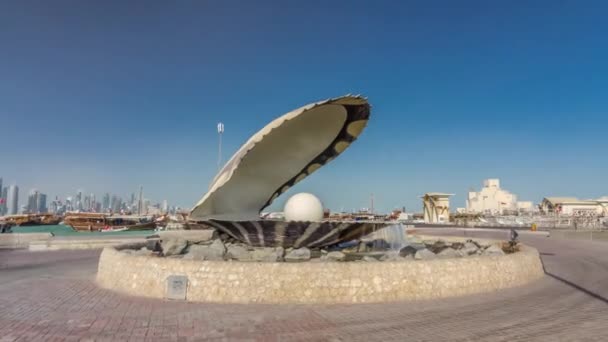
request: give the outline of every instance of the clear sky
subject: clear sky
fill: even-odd
[[[421,211],[420,195],[428,191],[455,192],[452,207],[464,206],[467,190],[480,187],[484,178],[500,178],[503,187],[519,195],[519,199],[538,201],[545,195],[591,198],[608,194],[608,1],[198,1],[4,1],[0,2],[0,177],[21,187],[21,196],[34,187],[54,197],[72,194],[79,188],[100,194],[103,190],[124,195],[144,186],[145,197],[190,208],[204,193],[216,170],[216,122],[225,122],[225,160],[255,132],[276,116],[310,102],[350,93],[367,95],[373,107],[369,127],[344,154],[287,193],[314,192],[333,210],[367,207],[372,192],[381,211],[403,206],[410,210]],[[282,208],[286,195],[278,199],[274,208]]]

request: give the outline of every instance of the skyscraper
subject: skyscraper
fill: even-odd
[[[119,196],[113,195],[112,194],[111,201],[111,206],[110,204],[111,210],[115,213],[117,213],[121,211],[123,205],[122,200]]]
[[[39,193],[37,199],[37,212],[41,213],[45,213],[48,211],[47,208],[47,195],[42,193]]]
[[[75,200],[75,210],[82,211],[83,207],[83,205],[82,200],[83,202],[82,194],[82,190],[78,189],[77,194]]]
[[[143,204],[143,209],[141,213],[143,215],[147,215],[149,211],[149,209],[151,205],[151,201],[147,199],[144,199]]]
[[[97,210],[96,211],[97,206],[96,199],[95,195],[92,192],[90,195],[90,208],[89,208],[91,211],[96,212]]]
[[[109,193],[105,193],[103,197],[102,204],[102,210],[104,211],[108,211],[106,210],[110,209],[110,197]]]
[[[39,191],[36,189],[31,189],[28,195],[28,200],[26,208],[28,208],[25,210],[29,213],[37,213],[38,209],[37,203],[39,194]]]
[[[70,196],[69,195],[66,199],[66,205],[65,203],[66,209],[65,207],[66,211],[71,211],[75,210],[74,205],[74,201],[72,197]]]
[[[55,199],[56,200],[51,201],[51,202],[49,205],[48,212],[51,213],[58,213],[59,209],[59,201],[57,197],[57,195]]]
[[[6,195],[4,194],[3,181],[1,177],[0,178],[0,216],[3,216],[5,212],[6,202]]]
[[[144,214],[144,209],[143,190],[143,186],[140,186],[140,188],[138,200],[138,214],[140,215]]]
[[[1,199],[2,197],[2,202],[0,205],[0,214],[5,215],[6,215],[7,210],[6,205],[7,200],[8,202],[8,189],[9,188],[5,187],[3,189],[2,187],[2,192],[0,194]]]
[[[47,212],[47,195],[40,192],[36,189],[32,189],[28,196],[28,202],[25,208],[25,212],[32,213],[43,213]]]
[[[7,197],[7,214],[12,215],[13,215],[17,214],[19,209],[18,204],[19,193],[19,189],[17,185],[12,185],[8,188]]]
[[[109,209],[112,211],[116,211],[116,208],[118,199],[116,195],[112,195]]]
[[[122,199],[121,197],[117,197],[117,200],[115,204],[116,208],[115,207],[115,212],[119,213],[120,212],[121,212],[123,206]]]
[[[91,201],[90,197],[87,195],[84,196],[83,204],[83,208],[81,208],[85,211],[89,211],[91,207]]]

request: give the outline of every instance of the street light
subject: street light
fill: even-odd
[[[224,124],[220,122],[217,125],[217,130],[219,139],[218,148],[218,160],[217,165],[218,171],[220,170],[222,161],[222,135],[224,131]]]

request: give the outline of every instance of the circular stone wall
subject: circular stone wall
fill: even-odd
[[[172,275],[182,275],[188,278],[186,299],[190,301],[229,303],[360,303],[441,298],[487,292],[522,285],[543,277],[544,273],[537,249],[521,245],[520,251],[502,256],[490,256],[398,262],[369,262],[277,263],[221,261],[200,261],[133,255],[121,252],[113,247],[104,248],[100,258],[97,279],[101,287],[136,296],[165,298],[167,278]],[[448,241],[464,241],[464,239],[441,237]]]

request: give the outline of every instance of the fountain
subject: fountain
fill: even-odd
[[[393,222],[359,221],[335,221],[322,219],[322,203],[313,194],[297,194],[287,201],[285,212],[286,220],[260,219],[260,212],[293,186],[339,156],[360,136],[370,117],[370,105],[364,97],[348,95],[307,105],[277,118],[251,137],[229,160],[212,181],[207,192],[191,211],[190,218],[215,230],[218,234],[207,231],[205,237],[177,233],[171,238],[160,237],[143,244],[106,248],[100,258],[97,281],[100,286],[126,293],[153,297],[213,302],[248,303],[350,303],[437,298],[483,292],[524,284],[543,275],[537,251],[526,246],[483,240],[469,241],[459,238],[408,237],[403,225]]]
[[[375,238],[374,242],[386,243],[389,250],[398,252],[403,248],[410,244],[406,236],[407,235],[404,227],[401,223],[396,223],[383,228],[370,235]]]
[[[283,193],[341,154],[355,141],[365,128],[370,116],[370,106],[365,98],[358,96],[345,96],[307,105],[277,118],[251,137],[229,160],[213,180],[208,191],[191,211],[189,218],[209,225],[248,245],[259,247],[322,247],[359,238],[387,225],[383,223],[366,222],[302,221],[259,220],[259,213]]]

